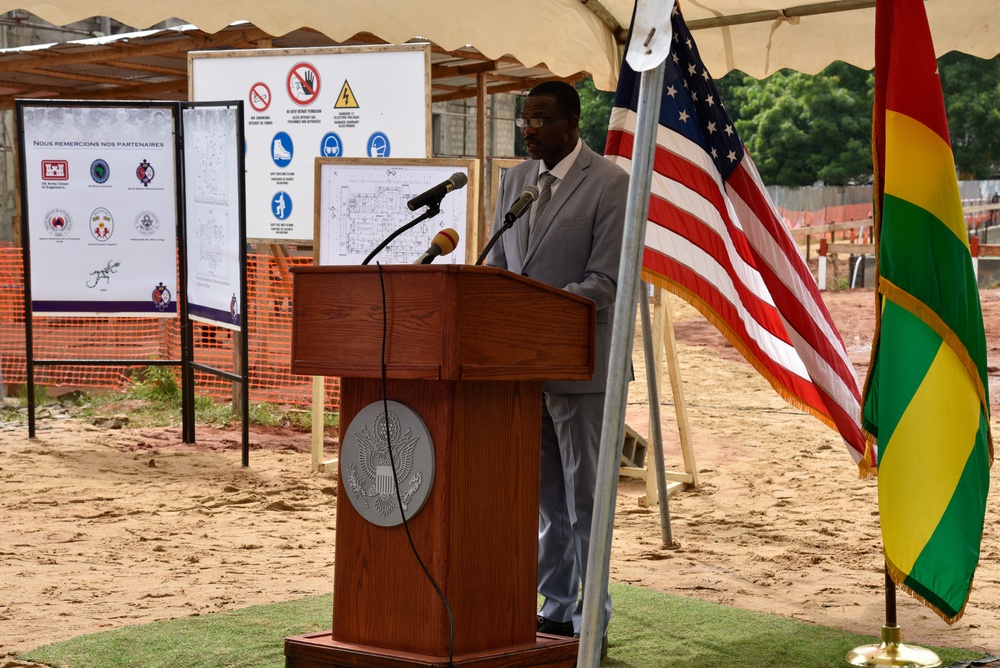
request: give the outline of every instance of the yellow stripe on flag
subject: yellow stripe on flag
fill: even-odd
[[[977,392],[964,366],[949,346],[942,344],[924,379],[893,432],[879,466],[879,501],[884,545],[894,551],[888,557],[903,573],[908,573],[933,533],[951,500],[975,443],[980,420],[980,405]]]
[[[885,192],[922,208],[942,222],[968,247],[968,234],[963,214],[951,148],[940,136],[918,121],[901,113],[886,110],[886,143]]]

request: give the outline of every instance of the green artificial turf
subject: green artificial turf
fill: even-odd
[[[615,610],[609,630],[610,653],[602,665],[608,668],[754,668],[759,667],[804,668],[847,667],[845,656],[854,647],[878,642],[876,635],[864,636],[768,614],[749,611],[624,585],[611,585]],[[332,596],[324,596],[129,627],[79,637],[35,649],[19,657],[61,668],[283,668],[283,639],[288,636],[330,629],[332,621]],[[983,656],[980,652],[935,648],[945,666]]]

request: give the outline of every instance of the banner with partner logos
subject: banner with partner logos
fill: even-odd
[[[103,105],[99,103],[18,103],[25,243],[30,249],[30,288],[32,313],[37,316],[175,316],[178,274],[177,219],[177,185],[175,161],[175,105],[148,103]]]

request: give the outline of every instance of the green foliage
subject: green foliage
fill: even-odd
[[[609,627],[610,657],[601,664],[607,668],[752,668],[775,665],[784,668],[839,668],[852,648],[877,642],[876,638],[784,618],[661,593],[633,586],[611,585],[616,610]],[[36,649],[19,658],[67,668],[226,668],[231,667],[278,668],[284,665],[283,638],[331,628],[331,595],[273,604],[118,629],[80,637]],[[945,665],[981,657],[983,653],[957,649],[935,649]]]
[[[766,184],[780,185],[810,185],[819,180],[831,186],[870,181],[872,172],[870,149],[874,74],[837,61],[814,77],[784,69],[760,82],[736,70],[716,81],[722,97]],[[938,61],[956,167],[961,179],[989,179],[1000,169],[1000,57],[984,60],[970,55],[953,52],[941,57]]]
[[[729,73],[719,81],[720,94],[765,183],[792,186],[811,185],[818,181],[832,186],[870,180],[872,172],[871,151],[871,75],[839,61],[813,76],[784,69],[759,82],[740,72]]]
[[[969,55],[952,52],[938,59],[941,83],[944,94],[953,151],[960,178],[967,179],[989,179],[1000,164],[1000,57],[984,60]]]
[[[177,378],[180,369],[164,366],[148,366],[133,375],[126,389],[126,398],[165,402],[179,402],[181,398],[181,391]]]
[[[586,78],[577,83],[576,87],[581,103],[581,114],[579,124],[580,137],[591,149],[599,154],[604,153],[612,105],[614,100],[614,94],[597,90],[592,78]]]

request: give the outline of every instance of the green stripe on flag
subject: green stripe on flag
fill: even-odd
[[[968,249],[947,227],[925,210],[901,199],[885,194],[881,235],[880,274],[931,309],[955,335],[975,364],[983,386],[987,388],[986,350],[978,288]]]
[[[949,619],[958,616],[966,604],[980,553],[980,539],[983,533],[986,495],[982,492],[988,488],[990,472],[988,440],[989,428],[985,414],[981,414],[980,425],[976,437],[976,444],[969,457],[951,501],[933,534],[903,583],[907,587],[936,607]]]

